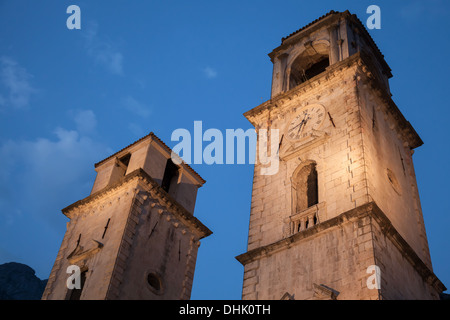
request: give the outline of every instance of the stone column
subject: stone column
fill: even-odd
[[[333,25],[328,29],[330,38],[330,57],[329,55],[330,65],[331,65],[339,61],[340,61],[339,49],[338,44],[338,39],[339,25]]]

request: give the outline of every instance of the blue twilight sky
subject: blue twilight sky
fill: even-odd
[[[382,29],[369,31],[395,74],[390,83],[394,100],[425,142],[414,155],[417,176],[434,270],[443,283],[450,287],[449,212],[449,102],[450,2],[444,0],[414,1],[260,1],[152,1],[0,0],[0,156],[2,167],[0,174],[0,263],[15,261],[30,265],[41,279],[48,277],[65,231],[67,219],[60,213],[62,208],[88,195],[95,178],[94,164],[152,131],[173,148],[171,133],[178,128],[193,130],[193,121],[203,120],[203,129],[252,128],[242,114],[270,98],[272,65],[267,55],[287,35],[332,10],[355,12],[364,23],[367,19],[366,8],[373,3],[381,7]],[[192,165],[208,182],[199,190],[195,215],[215,233],[203,240],[199,251],[192,295],[192,299],[241,299],[243,268],[233,257],[246,251],[253,171],[253,166],[248,165]],[[81,7],[81,30],[68,30],[66,9],[71,3]]]

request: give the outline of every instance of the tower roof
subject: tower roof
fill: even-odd
[[[289,38],[302,31],[313,25],[327,17],[334,14],[339,14],[341,13],[333,10],[331,10],[331,11],[322,16],[318,18],[301,28],[293,32],[287,36],[282,38],[281,40],[281,44],[282,43]],[[346,12],[348,12],[347,10]]]
[[[337,21],[346,19],[356,26],[370,45],[372,47],[372,51],[381,63],[390,77],[392,77],[391,70],[384,58],[384,56],[369,33],[364,25],[356,15],[357,14],[351,14],[348,10],[341,12],[332,10],[327,13],[281,39],[281,45],[273,50],[268,56],[272,59],[280,51],[289,45],[301,36],[305,36],[321,28],[327,24],[332,24]]]
[[[139,139],[127,146],[118,151],[106,158],[96,163],[95,164],[95,168],[96,168],[110,159],[122,153],[126,150],[149,138],[158,141],[163,148],[165,148],[170,154],[172,151],[172,149],[166,145],[163,141],[152,132],[149,133],[149,134]],[[203,184],[206,182],[195,170],[186,163],[183,160],[182,165],[187,169]]]

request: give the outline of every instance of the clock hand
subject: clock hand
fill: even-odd
[[[299,125],[299,128],[297,132],[297,135],[301,130],[302,128],[305,123],[305,119],[304,121],[303,119]]]
[[[305,120],[308,115],[309,114],[305,113],[304,117],[300,124],[298,125],[300,126],[298,131],[297,134],[302,130],[303,125],[307,124],[306,123],[306,122]]]
[[[302,125],[303,121],[301,122],[295,126],[289,129],[289,131],[293,131],[293,130],[301,125]]]
[[[303,120],[302,122],[303,124],[299,130],[298,134],[299,133],[302,132],[304,127],[305,127],[307,122],[309,122],[307,121],[311,119],[308,115],[308,118]],[[304,124],[303,122],[304,120]]]
[[[290,131],[292,131],[296,128],[302,124],[300,123],[290,129]]]
[[[302,129],[306,124],[306,123],[310,118],[308,114],[306,113],[301,123],[300,122],[300,127],[297,133],[297,134],[301,132],[299,131],[302,131]]]

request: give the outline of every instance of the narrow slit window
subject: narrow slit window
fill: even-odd
[[[102,235],[102,239],[104,239],[106,232],[109,226],[110,220],[110,218],[108,218],[107,222],[104,228],[103,234]]]
[[[403,171],[406,176],[406,170],[404,160],[401,152],[399,146],[398,148],[399,154],[402,166]]]

